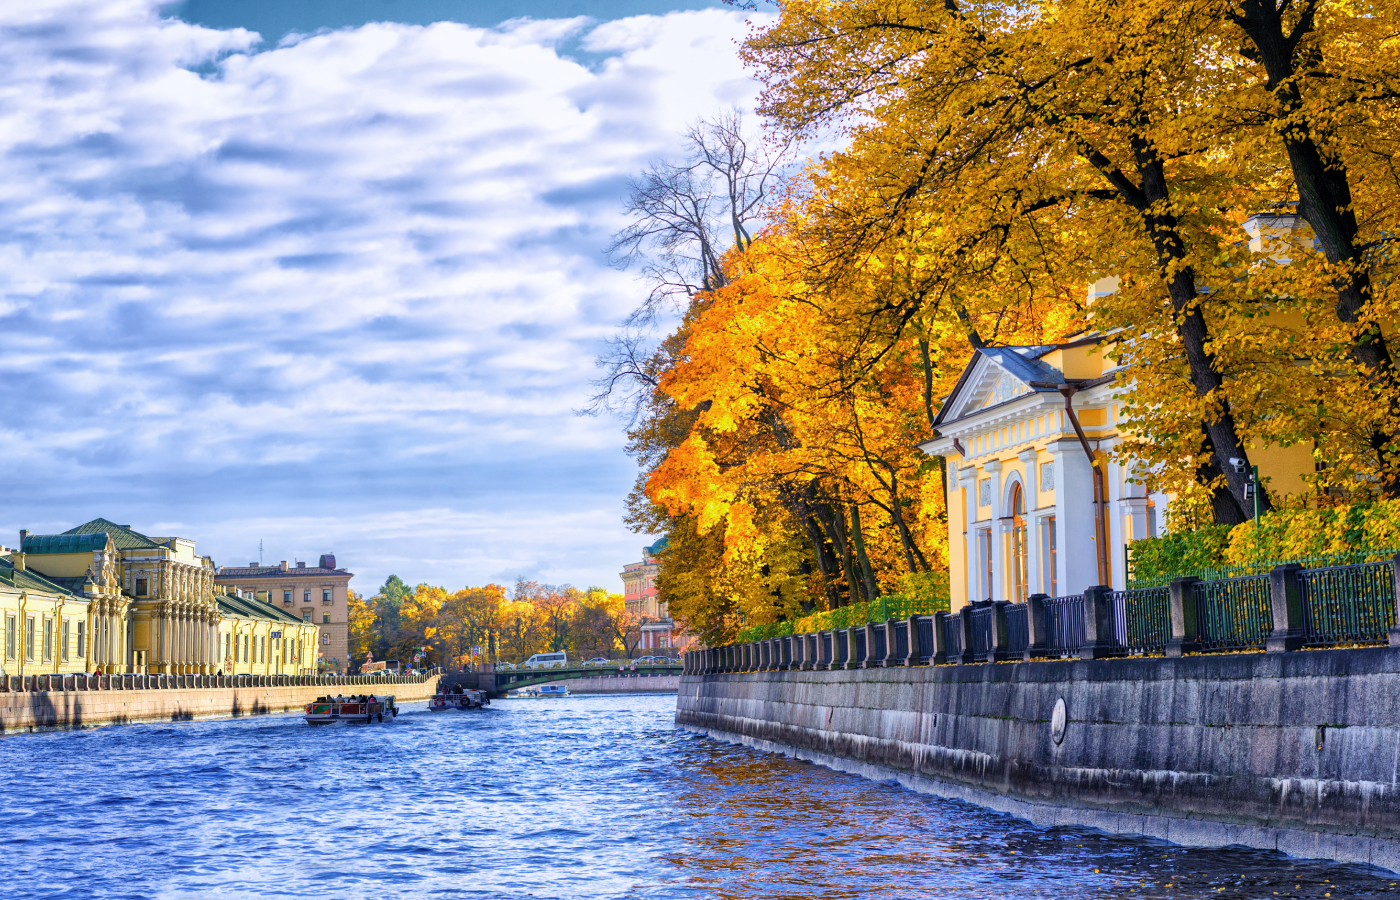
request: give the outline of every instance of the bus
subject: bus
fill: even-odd
[[[562,667],[567,667],[567,656],[564,651],[538,654],[532,656],[522,664],[524,667],[532,669]]]

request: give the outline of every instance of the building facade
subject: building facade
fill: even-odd
[[[641,562],[626,565],[621,575],[624,585],[625,608],[632,619],[640,624],[641,634],[638,649],[654,652],[660,650],[671,656],[673,651],[687,648],[689,641],[683,629],[678,629],[659,593],[656,583],[659,566],[656,556],[666,547],[667,540],[663,538],[652,545],[643,548],[643,557]]]
[[[94,620],[93,600],[77,594],[26,569],[24,556],[17,554],[15,559],[0,558],[0,618],[3,622],[3,659],[0,663],[0,675],[26,675],[89,672],[88,658],[92,648],[90,637]]]
[[[219,673],[296,674],[316,672],[315,659],[320,642],[319,625],[276,609],[269,601],[215,586],[216,567],[209,557],[197,554],[195,541],[179,537],[151,537],[105,519],[96,519],[61,534],[41,535],[21,531],[20,547],[0,560],[0,614],[4,619],[7,674],[101,670],[107,673],[207,674]]]
[[[1078,340],[1048,346],[984,348],[976,350],[934,423],[941,437],[920,446],[926,453],[944,458],[946,466],[951,609],[984,600],[1021,602],[1034,593],[1064,597],[1103,583],[1123,590],[1127,575],[1127,549],[1133,540],[1158,536],[1172,497],[1145,491],[1128,466],[1104,457],[1096,477],[1089,458],[1111,452],[1122,440],[1118,394],[1131,387],[1111,359],[1112,337],[1089,334]],[[1249,449],[1250,457],[1275,493],[1286,494],[1307,490],[1301,475],[1314,467],[1310,446]]]
[[[252,563],[244,567],[221,567],[216,576],[216,583],[256,594],[266,593],[268,598],[280,611],[306,623],[313,623],[321,630],[317,658],[323,671],[347,672],[349,667],[348,632],[348,609],[349,583],[354,574],[337,567],[335,555],[323,554],[314,568],[299,560],[292,567],[284,560],[276,566],[262,566]]]
[[[317,625],[283,610],[267,592],[246,591],[230,585],[218,585],[214,592],[220,616],[217,646],[221,661],[219,671],[224,674],[316,674],[321,630]]]

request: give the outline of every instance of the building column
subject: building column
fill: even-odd
[[[1026,508],[1025,523],[1026,530],[1027,588],[1027,595],[1045,590],[1041,583],[1039,538],[1040,524],[1033,511],[1038,506],[1039,486],[1038,453],[1034,448],[1018,452],[1018,459],[1022,462],[1025,474],[1023,481]]]
[[[1062,597],[1078,594],[1098,584],[1098,564],[1093,503],[1094,495],[1092,469],[1077,439],[1067,438],[1051,442],[1049,449],[1053,456],[1056,482],[1056,515],[1058,531],[1057,559],[1058,565],[1058,592]]]
[[[1003,601],[1007,599],[1007,587],[1009,572],[1007,561],[1006,536],[1010,531],[1006,528],[1007,520],[1002,515],[1004,500],[1003,494],[1004,480],[1002,473],[1003,463],[999,460],[990,460],[984,464],[983,468],[992,478],[992,503],[991,510],[992,538],[991,543],[992,565],[992,580],[991,589],[987,596],[994,601]]]
[[[963,531],[966,564],[965,569],[965,592],[963,596],[964,603],[969,602],[979,597],[981,570],[976,543],[976,523],[979,510],[977,503],[977,470],[973,467],[967,467],[959,470],[958,482],[964,493],[965,519]]]

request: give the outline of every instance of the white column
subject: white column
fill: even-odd
[[[1098,572],[1093,501],[1094,492],[1090,465],[1077,439],[1061,439],[1052,443],[1049,448],[1053,456],[1056,482],[1056,498],[1058,577],[1058,592],[1063,596],[1082,592],[1098,583]]]
[[[991,542],[992,564],[992,582],[989,593],[984,595],[996,601],[1007,600],[1008,569],[1006,547],[1006,537],[1009,532],[1009,519],[1003,515],[1005,511],[1003,464],[1001,460],[991,460],[984,464],[983,468],[992,478],[991,516],[992,522]]]
[[[1038,452],[1034,449],[1027,449],[1018,453],[1018,459],[1022,462],[1024,470],[1023,488],[1025,493],[1026,513],[1027,594],[1043,591],[1041,584],[1039,538],[1039,519],[1032,513],[1038,504],[1039,489]]]
[[[977,504],[977,470],[971,466],[959,470],[959,485],[963,488],[966,514],[963,532],[966,564],[965,569],[965,598],[968,602],[979,598],[978,586],[980,578],[978,557],[976,543],[976,530],[974,526],[979,512]]]

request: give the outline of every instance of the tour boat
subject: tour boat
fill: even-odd
[[[509,696],[513,698],[521,698],[532,699],[556,697],[567,697],[572,696],[567,687],[563,685],[550,684],[531,687],[523,687],[510,692]]]
[[[491,702],[481,691],[466,689],[460,692],[440,693],[433,696],[430,701],[428,707],[430,711],[479,709]]]
[[[325,724],[344,721],[349,722],[367,723],[375,721],[383,722],[385,714],[396,717],[398,713],[394,696],[357,695],[343,696],[322,697],[307,705],[304,717],[308,724]]]

